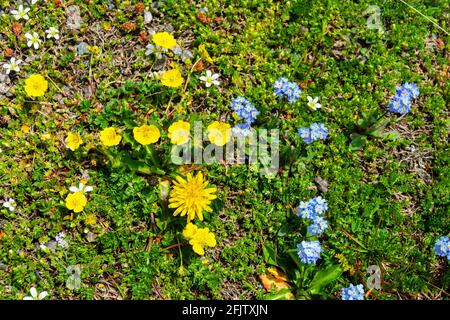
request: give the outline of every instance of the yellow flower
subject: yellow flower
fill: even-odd
[[[86,224],[91,226],[96,224],[97,222],[97,220],[95,214],[89,214],[87,215],[85,220]]]
[[[30,127],[27,125],[25,124],[21,126],[21,131],[24,133],[29,133],[30,131]]]
[[[179,70],[177,69],[173,69],[165,72],[161,77],[161,83],[166,86],[175,88],[181,86],[183,82],[183,79]]]
[[[199,48],[199,52],[202,59],[210,63],[213,63],[213,61],[206,49],[205,45],[204,44],[200,44],[198,50]]]
[[[211,201],[217,197],[214,193],[218,190],[214,187],[208,187],[208,182],[203,180],[203,176],[200,171],[195,177],[190,173],[187,174],[186,180],[177,175],[174,186],[170,193],[169,204],[169,208],[177,208],[174,213],[174,216],[178,215],[182,216],[187,215],[188,222],[192,221],[197,215],[200,220],[203,220],[203,211],[211,212],[212,210],[209,205]]]
[[[68,135],[65,140],[67,147],[73,151],[77,149],[83,142],[83,141],[79,133],[73,133],[69,132]]]
[[[80,212],[83,210],[87,203],[87,199],[84,195],[83,191],[77,191],[77,192],[69,194],[66,199],[66,206],[69,210],[73,210],[76,213]]]
[[[192,238],[189,242],[192,246],[194,252],[200,255],[204,255],[204,248],[207,246],[212,247],[216,246],[216,242],[214,233],[209,232],[208,228],[199,228]]]
[[[133,130],[133,134],[136,141],[143,145],[146,145],[154,143],[158,141],[160,137],[160,132],[158,128],[156,126],[152,125],[144,125],[140,127],[135,127]]]
[[[108,147],[118,145],[121,140],[122,137],[116,133],[115,128],[111,127],[107,128],[106,128],[100,132],[100,139],[103,144]]]
[[[176,44],[177,44],[175,39],[170,33],[166,32],[159,32],[154,34],[153,33],[152,39],[155,44],[161,47],[166,49],[170,49],[176,46]]]
[[[31,97],[39,97],[44,95],[48,88],[48,83],[42,75],[38,74],[33,74],[28,78],[26,79],[24,89],[27,95]]]
[[[222,146],[226,144],[231,138],[232,134],[231,127],[229,124],[216,121],[215,121],[207,127],[208,131],[208,137],[211,142],[218,146]]]
[[[191,223],[188,223],[182,233],[185,238],[189,239],[193,238],[198,229],[197,226]]]
[[[171,141],[172,144],[180,145],[188,142],[190,138],[190,125],[188,122],[182,121],[175,121],[168,129],[168,136]]]

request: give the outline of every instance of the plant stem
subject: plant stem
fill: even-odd
[[[418,10],[406,2],[402,0],[399,0],[410,8],[412,9],[423,17],[427,19],[429,21],[435,26],[446,34],[450,36],[450,33],[444,29],[438,24],[429,17],[423,14]]]

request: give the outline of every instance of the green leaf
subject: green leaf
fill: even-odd
[[[128,157],[121,158],[120,165],[134,171],[145,174],[151,174],[155,173],[160,174],[165,174],[165,172],[160,169],[153,167],[148,166],[148,165],[141,161],[135,160]]]
[[[277,266],[277,257],[275,249],[271,246],[269,242],[265,242],[263,246],[263,257],[265,262],[269,264]]]
[[[332,265],[326,269],[317,272],[312,281],[308,290],[311,294],[318,294],[323,287],[328,284],[338,279],[340,275],[341,275],[343,271],[340,265]]]
[[[265,300],[286,300],[288,299],[287,295],[290,294],[292,294],[290,290],[285,288],[286,289],[281,289],[281,290],[275,293],[269,293],[265,295]]]
[[[393,141],[397,140],[400,136],[400,134],[396,131],[392,131],[384,133],[383,137],[388,140],[392,140]]]
[[[367,141],[367,137],[363,135],[355,133],[354,132],[351,136],[352,142],[351,140],[350,146],[350,150],[358,150],[362,148],[365,144]]]

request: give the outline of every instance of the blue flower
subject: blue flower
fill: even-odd
[[[239,139],[241,139],[246,137],[254,133],[255,132],[254,129],[252,129],[248,123],[239,123],[241,124],[236,124],[232,129],[232,131],[233,135]]]
[[[391,100],[388,105],[388,111],[394,113],[405,114],[409,113],[412,102],[411,99],[418,97],[419,93],[419,88],[415,84],[407,82],[401,86],[396,87],[396,94]]]
[[[328,226],[328,224],[326,220],[322,217],[320,216],[316,216],[313,221],[313,223],[309,225],[307,229],[308,231],[309,232],[314,235],[319,235],[323,233]]]
[[[291,103],[295,103],[299,98],[302,91],[299,87],[297,83],[293,82],[289,82],[287,78],[278,78],[275,82],[273,86],[274,88],[274,94],[279,97],[282,98],[287,97],[287,100]]]
[[[363,300],[365,299],[365,295],[363,285],[361,284],[356,285],[350,284],[350,286],[346,288],[341,289],[341,296],[342,300]]]
[[[276,80],[273,86],[274,88],[274,92],[278,97],[283,98],[285,95],[285,86],[287,82],[288,84],[288,79],[286,78],[280,78]]]
[[[231,101],[231,109],[235,112],[238,117],[242,119],[249,125],[251,125],[256,119],[259,114],[259,111],[255,108],[253,104],[244,98],[240,96]]]
[[[311,130],[309,128],[303,127],[298,130],[298,136],[300,136],[305,143],[309,144],[314,140],[311,140]]]
[[[420,91],[418,87],[413,83],[408,83],[407,81],[404,85],[403,83],[402,89],[407,90],[412,98],[417,98],[419,95]]]
[[[320,123],[314,123],[309,127],[311,128],[303,127],[298,130],[298,136],[300,136],[305,143],[309,144],[316,140],[321,139],[326,139],[328,135],[328,130],[325,126],[324,124]]]
[[[323,250],[321,246],[319,241],[303,241],[297,245],[297,251],[299,258],[303,264],[315,264],[320,257],[321,253]]]
[[[328,208],[326,200],[324,199],[320,196],[313,198],[306,202],[300,202],[300,204],[297,209],[297,216],[306,219],[313,221],[315,220],[317,216],[323,215],[327,210]]]
[[[435,254],[442,257],[447,257],[447,258],[450,262],[450,241],[449,237],[443,236],[436,241],[434,248]]]

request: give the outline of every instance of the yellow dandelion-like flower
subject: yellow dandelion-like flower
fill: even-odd
[[[184,144],[188,142],[190,138],[190,125],[188,122],[182,121],[175,121],[168,129],[168,136],[171,141],[172,144],[179,145]]]
[[[144,125],[140,127],[135,127],[133,130],[133,134],[136,141],[143,145],[147,145],[150,144],[155,143],[159,140],[160,136],[160,132],[158,128],[156,126],[152,125]]]
[[[218,190],[214,187],[208,187],[208,182],[204,181],[202,173],[200,172],[194,177],[191,173],[187,173],[186,180],[179,176],[178,176],[174,182],[174,186],[170,193],[169,204],[169,208],[176,208],[174,216],[178,215],[182,216],[187,215],[188,223],[197,216],[201,220],[203,220],[203,211],[211,212],[210,202],[217,197],[214,193]]]
[[[229,124],[216,121],[215,121],[207,127],[207,129],[208,139],[213,143],[218,146],[222,146],[229,142],[231,138],[232,134],[231,127]]]
[[[83,191],[76,191],[78,192],[71,193],[67,196],[66,201],[66,206],[69,210],[73,210],[76,213],[80,212],[83,210],[87,203],[87,199],[84,195]]]
[[[83,142],[83,141],[80,134],[78,133],[73,133],[69,132],[68,135],[65,140],[67,147],[73,151],[77,149]]]
[[[199,228],[192,238],[189,242],[192,246],[194,252],[200,255],[204,255],[205,251],[204,250],[206,246],[211,247],[212,247],[216,246],[216,242],[214,233],[209,232],[209,228]]]
[[[179,70],[177,69],[173,69],[165,72],[161,77],[161,83],[166,86],[175,88],[181,86],[183,82],[183,79]]]
[[[116,133],[115,128],[111,127],[107,128],[106,128],[100,132],[100,139],[103,144],[108,147],[118,145],[120,142],[122,137]]]
[[[175,39],[170,33],[166,32],[160,32],[153,34],[152,39],[155,44],[165,49],[170,49],[176,46],[176,44],[177,44]]]
[[[38,74],[35,74],[31,75],[26,79],[24,89],[27,95],[31,97],[39,97],[44,95],[48,88],[48,83],[42,75]]]

